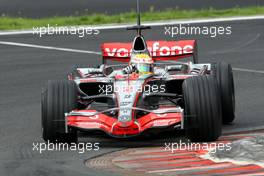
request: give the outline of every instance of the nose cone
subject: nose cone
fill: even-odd
[[[122,115],[118,117],[118,121],[120,122],[121,126],[125,126],[123,127],[128,126],[130,125],[131,122],[132,124],[132,118],[128,115]]]
[[[125,127],[129,127],[133,125],[135,123],[132,121],[124,122],[120,122],[120,120],[117,124],[118,126],[124,128]]]
[[[113,135],[122,136],[136,135],[140,133],[140,128],[138,124],[133,121],[129,121],[131,122],[119,122],[113,125],[112,128],[112,133]]]

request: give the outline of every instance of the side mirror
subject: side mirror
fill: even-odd
[[[182,73],[188,72],[188,65],[183,64],[180,64],[176,65],[166,66],[165,69],[167,72],[171,71],[184,72]]]
[[[106,66],[104,66],[103,71],[102,71],[104,75],[108,76],[109,75],[114,71],[112,67]]]

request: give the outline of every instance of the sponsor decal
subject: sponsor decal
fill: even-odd
[[[148,49],[152,57],[153,56],[173,56],[185,54],[191,54],[193,51],[193,45],[188,44],[182,45],[184,46],[177,45],[167,44],[169,45],[161,44],[161,42],[156,41],[158,42],[149,43]],[[117,48],[119,47],[107,48],[108,47],[104,48],[104,54],[105,52],[106,56],[113,57],[130,57],[132,49],[129,47],[123,47]]]
[[[120,106],[126,106],[131,104],[133,102],[122,102],[121,101]]]
[[[131,98],[131,95],[125,95],[124,98],[127,99]]]

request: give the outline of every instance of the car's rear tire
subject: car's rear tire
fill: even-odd
[[[219,89],[217,88],[217,84],[213,76],[196,76],[186,79],[183,83],[183,92],[185,108],[184,109],[185,120],[186,134],[189,139],[194,142],[202,142],[215,141],[221,134],[222,129],[221,124],[222,126],[221,113],[221,106]]]
[[[228,124],[234,121],[235,117],[235,100],[234,85],[233,74],[231,65],[224,62],[219,62],[214,65],[213,66],[213,73],[216,77],[221,94],[222,110],[222,120],[223,124]]]
[[[69,129],[67,134],[65,131],[65,113],[69,112],[77,107],[77,89],[76,84],[72,81],[63,80],[61,81],[48,81],[47,88],[42,91],[41,106],[42,104],[42,136],[45,141],[56,142],[77,142],[77,132],[73,129]]]

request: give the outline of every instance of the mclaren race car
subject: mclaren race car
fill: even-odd
[[[77,132],[80,131],[88,132],[94,130],[100,130],[114,137],[129,137],[138,135],[154,130],[169,130],[177,129],[186,131],[186,136],[192,141],[215,141],[221,134],[222,124],[231,123],[235,117],[235,105],[234,86],[232,69],[229,64],[223,62],[213,63],[199,63],[197,55],[197,44],[195,40],[166,41],[146,41],[143,37],[141,31],[150,27],[140,25],[140,13],[137,25],[129,28],[138,31],[132,43],[105,43],[101,45],[102,53],[102,63],[99,67],[75,66],[67,76],[67,80],[48,81],[47,86],[43,89],[42,96],[42,129],[44,141],[66,141],[73,142],[77,140]],[[117,61],[123,64],[109,64],[110,61]],[[178,61],[184,58],[191,58],[187,61],[181,62]]]

